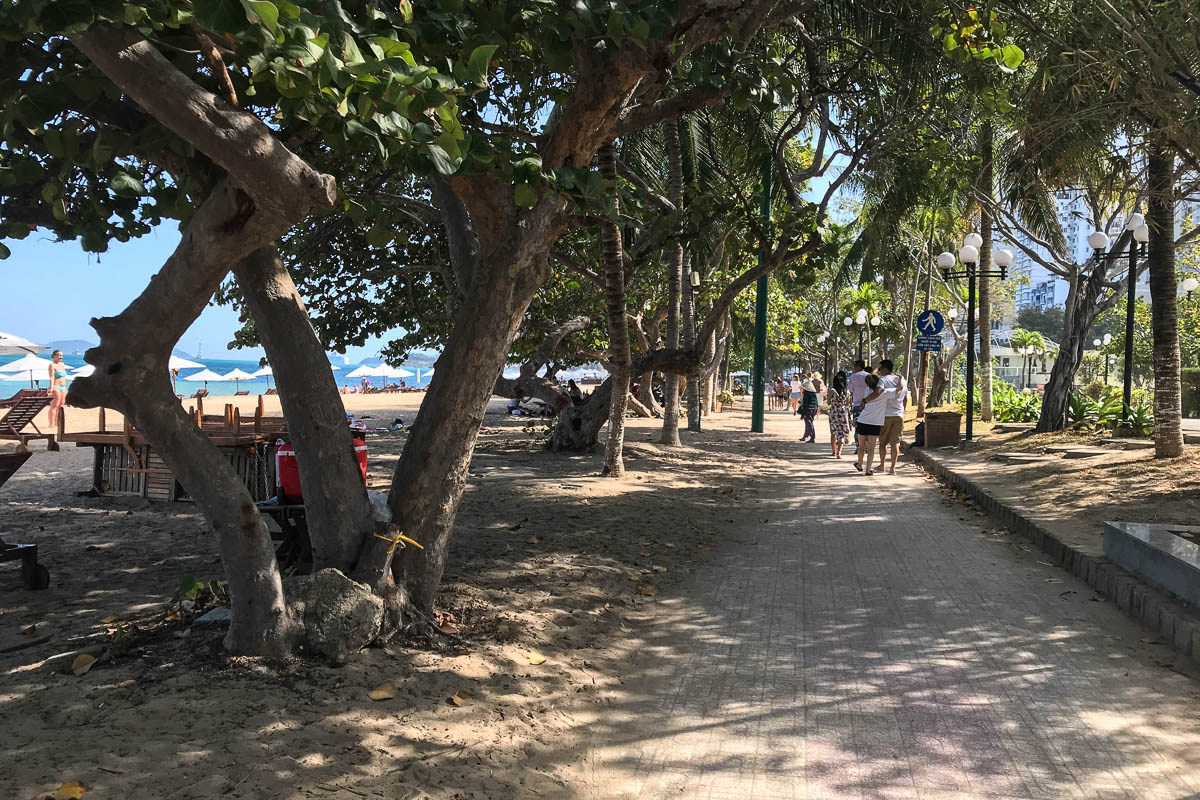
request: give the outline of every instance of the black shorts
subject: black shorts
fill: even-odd
[[[878,436],[881,432],[883,426],[877,425],[873,425],[860,422],[856,422],[856,433],[861,436]]]

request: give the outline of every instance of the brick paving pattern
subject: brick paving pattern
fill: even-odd
[[[996,524],[958,504],[945,505],[938,487],[909,464],[896,476],[860,476],[849,461],[833,462],[826,447],[786,445],[791,462],[761,501],[763,524],[756,525],[692,581],[665,620],[674,646],[663,649],[663,665],[640,687],[646,698],[633,717],[639,730],[625,741],[620,764],[628,779],[623,797],[728,799],[955,798],[1158,798],[1176,800],[1200,796],[1200,686],[1173,651],[1142,639],[1151,637],[1079,580],[1047,564],[1022,539],[991,530]]]

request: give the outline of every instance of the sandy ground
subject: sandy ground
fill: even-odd
[[[936,453],[952,468],[984,486],[993,493],[1026,510],[1066,540],[1092,554],[1102,554],[1102,522],[1107,521],[1131,521],[1195,525],[1200,518],[1200,447],[1185,445],[1183,458],[1157,461],[1153,449],[1122,450],[1112,449],[1091,458],[1067,459],[1059,457],[1031,464],[1005,464],[989,458],[997,452],[1020,452],[1041,453],[1050,445],[1075,444],[1084,447],[1097,444],[1097,434],[1070,431],[1051,434],[1001,434],[987,431],[976,451],[946,455],[947,450]]]
[[[676,582],[724,551],[771,515],[758,497],[766,481],[787,479],[779,447],[798,438],[800,422],[789,414],[770,415],[768,436],[751,437],[747,408],[706,420],[706,432],[684,435],[685,448],[669,452],[655,443],[659,421],[631,420],[627,438],[628,477],[620,482],[597,477],[603,454],[571,455],[545,453],[523,421],[504,417],[502,400],[494,399],[474,459],[439,606],[455,615],[461,638],[438,647],[398,646],[368,649],[341,669],[299,658],[280,665],[222,656],[219,629],[193,626],[172,614],[172,596],[185,572],[205,581],[222,577],[215,544],[191,504],[154,504],[138,498],[78,496],[90,484],[91,450],[66,444],[59,453],[38,452],[0,492],[0,537],[38,544],[53,583],[44,593],[21,590],[15,565],[0,565],[0,732],[0,798],[43,798],[65,781],[81,781],[91,797],[400,798],[605,797],[583,756],[592,750],[590,724],[625,699],[625,676],[654,662],[653,627]],[[366,422],[411,421],[421,394],[346,396],[347,409]],[[371,436],[370,481],[386,488],[405,434]],[[64,671],[80,652],[115,652],[80,677]],[[69,430],[95,429],[95,411],[68,410]],[[386,680],[396,683],[397,696],[376,703],[367,694]],[[205,411],[218,413],[226,399],[213,398]],[[249,412],[257,398],[235,399]]]

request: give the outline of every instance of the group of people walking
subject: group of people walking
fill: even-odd
[[[815,442],[815,432],[814,421],[820,410],[820,395],[824,388],[821,375],[818,371],[805,376],[798,372],[792,375],[791,381],[785,384],[782,377],[778,376],[768,384],[767,391],[769,407],[774,410],[790,409],[793,413],[801,416],[805,423],[805,431],[801,442]]]
[[[832,455],[839,460],[853,430],[856,444],[856,469],[869,476],[874,474],[874,456],[876,445],[879,451],[879,469],[883,469],[890,449],[890,464],[887,468],[888,474],[894,474],[898,458],[908,389],[903,377],[893,372],[893,362],[883,358],[874,371],[868,371],[862,359],[855,361],[854,370],[848,377],[843,370],[835,374],[826,393]],[[807,417],[803,441],[815,441],[812,419]],[[819,397],[814,397],[814,417],[819,409]]]

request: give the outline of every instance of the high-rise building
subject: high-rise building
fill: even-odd
[[[1068,291],[1067,282],[1041,265],[1019,247],[1008,245],[1015,255],[1012,271],[1014,275],[1027,277],[1027,284],[1016,290],[1015,303],[1017,310],[1032,306],[1044,309],[1061,305],[1065,302]],[[1087,238],[1095,231],[1084,194],[1079,190],[1061,190],[1055,193],[1059,221],[1067,246],[1067,252],[1075,263],[1083,263],[1093,254]],[[1178,204],[1176,212],[1176,234],[1200,224],[1200,202],[1186,199]],[[1113,240],[1124,230],[1125,216],[1118,214],[1109,221],[1106,232]],[[1049,261],[1049,253],[1026,236],[1018,235],[1020,241]],[[1148,283],[1144,273],[1137,289],[1137,296],[1149,302]],[[1113,263],[1114,276],[1119,278],[1126,265],[1122,261]],[[1005,246],[1002,239],[998,244]]]

